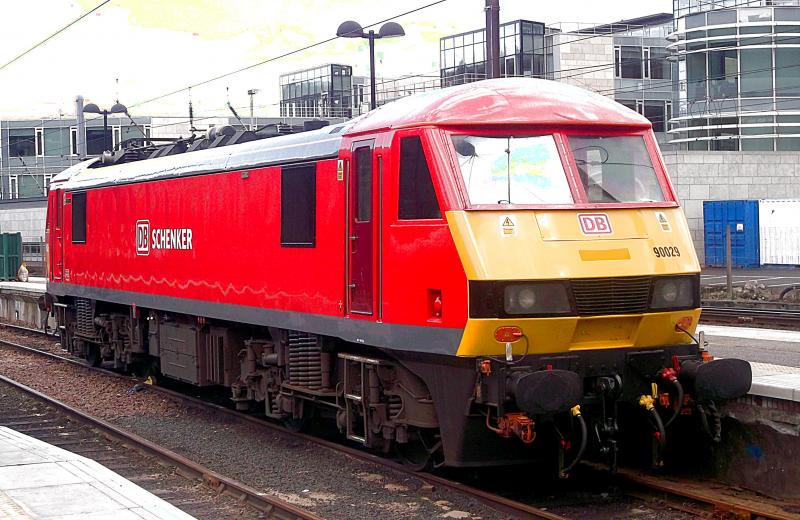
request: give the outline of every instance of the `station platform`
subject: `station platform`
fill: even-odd
[[[0,281],[0,318],[8,322],[27,326],[33,328],[43,328],[44,320],[48,320],[48,315],[39,309],[38,300],[46,291],[46,279],[42,277],[30,277],[27,282],[11,281]],[[48,328],[52,329],[56,325],[51,317],[48,322]]]
[[[749,395],[800,402],[800,332],[742,327],[717,326],[700,324],[697,329],[704,332],[710,353],[716,357],[736,357],[750,361],[753,373],[753,381]],[[767,361],[780,361],[780,364],[771,363]]]
[[[0,518],[12,520],[44,519],[49,520],[96,520],[103,519],[126,520],[190,520],[194,518],[94,461],[17,432],[6,427],[0,427]]]

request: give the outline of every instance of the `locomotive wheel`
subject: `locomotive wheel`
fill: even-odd
[[[409,435],[409,439],[407,443],[396,443],[397,452],[402,463],[410,469],[417,472],[427,471],[433,468],[435,464],[435,457],[441,448],[441,442],[436,433],[417,430]]]
[[[93,344],[89,344],[87,347],[87,351],[85,357],[86,361],[93,367],[99,367],[102,362],[101,348],[97,345]]]

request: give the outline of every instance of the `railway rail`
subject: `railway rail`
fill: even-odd
[[[547,520],[567,520],[566,517],[469,486],[437,475],[413,472],[401,464],[369,453],[310,435],[292,431],[281,426],[190,396],[162,387],[152,386],[153,390],[160,392],[194,407],[211,408],[238,420],[290,434],[329,449],[339,451],[356,458],[380,464],[396,471],[412,475],[432,485],[441,487],[470,496],[496,509],[513,515],[520,518],[539,518]],[[89,370],[98,370],[117,377],[130,377],[115,372],[91,366],[78,359],[57,354],[6,340],[0,338],[0,344],[16,349],[79,366]],[[104,421],[92,417],[82,412],[54,400],[69,413],[75,412],[88,421],[99,421],[116,432],[130,435],[137,441],[154,444],[136,435],[126,432]],[[20,389],[43,399],[50,399],[39,392],[1,376],[0,381],[20,385]],[[189,468],[189,474],[197,476],[208,482],[224,482],[217,478],[208,470],[212,476],[208,479],[205,473]],[[242,496],[249,499],[248,490],[263,498],[269,498],[242,484],[242,490],[234,486],[230,488],[240,492]],[[181,459],[176,464],[193,463],[180,455],[172,453]],[[29,329],[25,332],[38,332],[33,329]],[[144,447],[143,451],[149,452],[149,447]],[[306,518],[299,516],[295,518]]]
[[[143,453],[176,468],[182,475],[202,482],[217,491],[231,495],[240,502],[261,511],[267,518],[277,520],[321,520],[321,517],[292,505],[265,495],[257,490],[202,466],[189,459],[135,434],[119,428],[101,419],[94,417],[14,380],[0,375],[0,383],[14,388],[56,409],[60,412],[101,432],[106,435]],[[11,343],[3,341],[3,344]]]
[[[703,306],[701,322],[719,324],[743,325],[761,327],[768,327],[795,330],[800,330],[800,309],[792,308],[781,308],[767,307],[762,305],[756,306],[728,305],[711,304]]]
[[[673,481],[630,470],[620,470],[615,481],[626,487],[625,493],[650,503],[656,503],[698,516],[704,516],[714,513],[734,514],[738,518],[761,518],[779,520],[797,519],[797,512],[789,512],[774,503],[763,503],[747,498],[740,498],[710,488],[679,481]],[[191,396],[166,388],[153,385],[152,389],[196,408],[213,409],[236,420],[287,433],[306,441],[344,453],[355,458],[376,463],[396,471],[412,475],[434,486],[445,488],[470,496],[494,508],[521,518],[539,518],[553,520],[566,520],[563,516],[455,481],[435,474],[413,472],[400,463],[354,448],[307,434],[292,431],[279,425]],[[16,349],[83,367],[88,370],[98,370],[114,376],[139,381],[135,378],[104,369],[92,367],[81,360],[6,340],[0,338],[0,344]],[[188,468],[189,473],[210,482],[222,482],[209,470]],[[136,439],[152,445],[150,441],[124,431],[104,421],[100,421],[112,435],[130,435]],[[255,492],[255,498],[267,499],[256,491],[242,484],[225,485],[221,486],[247,496],[246,491]],[[97,420],[80,411],[64,405],[67,409],[88,421]],[[195,464],[175,453],[179,460],[177,464]],[[27,391],[44,399],[50,399],[32,389],[25,387]],[[25,333],[36,333],[35,329],[26,329]],[[0,376],[0,381],[5,382],[7,378]]]

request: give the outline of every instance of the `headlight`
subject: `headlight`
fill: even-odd
[[[653,286],[653,291],[650,305],[651,309],[690,308],[699,306],[697,294],[698,288],[696,281],[696,277],[667,277],[663,278],[655,278]]]
[[[548,282],[544,283],[524,284],[509,284],[504,287],[504,312],[509,315],[554,314],[562,314],[571,312],[571,307],[564,284],[555,282]]]

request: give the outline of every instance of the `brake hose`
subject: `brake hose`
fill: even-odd
[[[561,472],[561,476],[565,477],[567,473],[572,470],[579,461],[583,458],[587,445],[588,436],[586,424],[581,414],[579,405],[575,405],[571,410],[571,413],[578,423],[581,431],[581,439],[578,451],[572,462],[565,468]]]
[[[648,410],[654,418],[659,435],[658,439],[660,447],[663,451],[666,443],[666,436],[665,427],[662,421],[658,412],[654,407]]]
[[[677,418],[683,405],[684,395],[684,390],[680,382],[676,379],[671,381],[677,392],[677,398],[676,403],[673,407],[673,413],[668,420],[664,425],[665,429]]]

